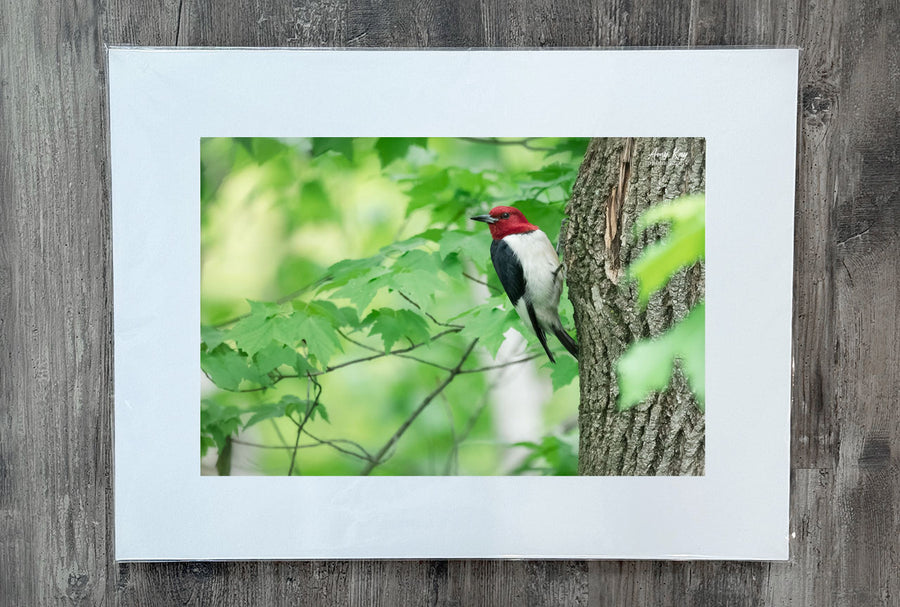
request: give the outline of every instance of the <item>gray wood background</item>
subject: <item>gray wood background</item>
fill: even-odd
[[[90,604],[553,605],[900,605],[900,446],[900,180],[900,6],[899,2],[720,0],[655,3],[638,0],[375,1],[325,0],[185,0],[7,1],[0,8],[0,603],[6,605]],[[551,562],[452,561],[117,564],[112,560],[111,473],[112,362],[109,188],[104,43],[201,45],[514,47],[640,45],[796,45],[801,47],[794,304],[791,560],[785,563]]]

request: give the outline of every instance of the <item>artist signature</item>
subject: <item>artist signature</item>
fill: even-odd
[[[680,149],[677,147],[673,150],[660,150],[657,148],[650,152],[649,157],[650,164],[653,166],[663,166],[667,164],[670,159],[680,162],[685,160],[688,156],[688,152]]]

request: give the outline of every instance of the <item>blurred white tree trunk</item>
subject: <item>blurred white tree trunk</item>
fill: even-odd
[[[489,372],[488,381],[494,385],[491,391],[491,408],[498,440],[506,444],[527,441],[539,441],[542,434],[543,420],[543,407],[553,394],[549,384],[538,376],[534,361],[529,361]],[[506,339],[498,352],[497,359],[487,364],[500,364],[520,359],[526,355],[527,342],[517,331],[511,330],[505,334]],[[523,446],[506,450],[500,464],[500,470],[505,471],[517,466],[528,452]]]

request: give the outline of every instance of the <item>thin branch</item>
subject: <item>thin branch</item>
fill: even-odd
[[[488,398],[486,396],[481,399],[479,406],[473,414],[469,418],[465,427],[459,435],[457,443],[454,448],[458,450],[458,445],[464,442],[473,429],[478,419],[488,404]],[[486,391],[486,395],[490,392]]]
[[[400,290],[395,291],[404,299],[411,304],[421,311],[431,320],[436,324],[444,327],[448,327],[462,329],[463,327],[459,325],[438,321],[435,317],[425,310],[417,303]]]
[[[388,355],[389,353],[381,349],[376,348],[353,338],[338,329],[338,334],[344,339],[349,342],[362,348],[370,351],[378,353],[380,355]]]
[[[267,390],[284,379],[295,379],[306,376],[317,377],[348,366],[388,356],[404,357],[402,355],[426,345],[452,333],[458,333],[461,329],[451,328],[431,336],[428,340],[409,347],[389,352],[382,351],[351,338],[339,330],[337,331],[339,335],[348,341],[377,354],[355,359],[327,367],[320,371],[308,371],[305,375],[293,374],[285,374],[279,375],[273,379],[272,385],[252,388],[233,390],[239,393],[262,391]],[[437,364],[414,358],[420,362],[437,366]]]
[[[322,439],[311,434],[308,430],[304,429],[302,433],[316,442],[297,445],[296,449],[314,448],[324,446],[330,447],[340,452],[358,459],[368,461],[372,461],[372,457],[360,444],[344,439]],[[292,450],[296,448],[289,445],[268,445],[241,440],[233,438],[232,443],[250,447],[264,449],[287,450]],[[363,453],[357,453],[341,447],[337,443],[348,443],[358,448]]]
[[[463,272],[462,275],[467,278],[474,282],[482,285],[486,287],[492,291],[500,294],[501,290],[495,286],[488,283],[465,272]]]
[[[298,424],[298,428],[295,441],[292,452],[290,462],[288,473],[287,476],[292,476],[293,470],[295,465],[296,457],[299,448],[299,444],[300,438],[302,434],[302,424]]]
[[[295,448],[299,449],[314,448],[323,446],[327,446],[355,458],[367,461],[371,461],[371,456],[367,454],[363,455],[343,448],[335,444],[339,441],[323,439],[313,436],[307,431],[303,429],[303,433],[316,441],[312,443],[300,444]],[[295,447],[288,445],[268,445],[235,439],[233,437],[232,442],[239,445],[262,449],[289,450],[293,450]],[[351,441],[345,441],[353,444],[361,448],[362,447]]]
[[[235,444],[256,448],[265,449],[288,450],[292,450],[296,447],[289,445],[268,445],[246,441],[233,438],[232,441]],[[325,445],[323,442],[314,442],[316,443],[302,444],[298,445],[296,449],[313,448]]]
[[[439,368],[446,371],[451,371],[451,368],[421,358],[406,354],[412,347],[419,347],[414,344],[409,348],[402,350],[396,350],[389,352],[384,351],[354,339],[339,331],[339,333],[344,339],[357,346],[370,351],[378,353],[379,356],[390,355],[413,360],[423,364]],[[369,358],[376,358],[378,356]]]
[[[287,476],[291,476],[295,465],[296,457],[300,439],[304,427],[312,415],[318,405],[322,390],[321,385],[314,379],[310,373],[307,373],[307,397],[306,401],[308,406],[304,419],[298,425],[297,434],[289,468]],[[310,404],[310,384],[316,385],[316,393],[314,401]]]
[[[277,383],[283,379],[290,377],[288,376],[280,376],[273,380],[273,384],[271,385],[254,388],[250,388],[235,390],[235,392],[244,393],[263,391],[270,389],[276,383]],[[298,377],[296,376],[290,376],[291,377]]]
[[[412,360],[448,371],[452,368],[420,358],[406,354],[406,353],[418,348],[439,338],[447,334],[459,332],[462,329],[452,325],[452,328],[437,334],[425,342],[418,344],[414,344],[406,348],[388,352],[374,347],[364,343],[349,336],[340,331],[337,332],[346,340],[364,349],[377,353],[376,355],[359,360],[369,360],[385,356],[395,356]]]
[[[408,359],[449,372],[452,368],[424,359],[410,355],[404,354],[396,354],[397,357]]]
[[[288,444],[274,418],[270,418],[269,420],[279,440],[287,448]]]
[[[459,372],[460,374],[482,372],[500,369],[511,366],[530,361],[543,356],[543,354],[534,354],[527,357],[495,365],[487,366],[471,369],[466,369]]]
[[[368,461],[373,461],[372,455],[363,447],[358,443],[345,439],[322,439],[314,435],[304,428],[303,433],[320,444],[329,446],[338,451],[354,457]],[[360,450],[360,453],[356,453],[338,446],[338,443],[342,443],[351,445]]]
[[[452,406],[447,398],[445,393],[441,393],[441,399],[445,407],[448,419],[452,445],[444,467],[444,475],[450,475],[451,471],[458,468],[458,447],[459,445],[456,433]]]
[[[383,457],[396,443],[422,411],[433,401],[460,372],[462,366],[465,362],[474,348],[478,340],[476,337],[470,344],[455,367],[451,371],[446,379],[426,397],[374,457],[374,461],[371,462],[362,470],[361,475],[369,475],[374,467],[383,463]]]

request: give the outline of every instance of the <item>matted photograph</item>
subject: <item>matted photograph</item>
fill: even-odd
[[[704,470],[704,363],[705,145],[701,138],[408,137],[330,138],[219,137],[200,140],[201,226],[201,356],[200,445],[203,475],[702,475]]]
[[[586,50],[520,51],[114,48],[109,51],[109,84],[115,359],[115,539],[117,560],[525,558],[703,559],[785,559],[788,555],[793,208],[798,54],[796,50]]]

